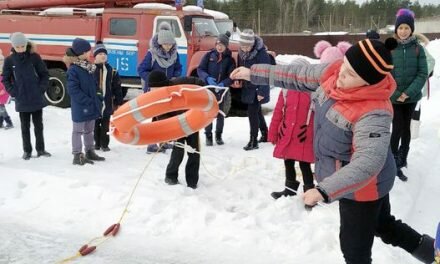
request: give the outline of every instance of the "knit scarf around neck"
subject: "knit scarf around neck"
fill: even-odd
[[[177,60],[177,53],[176,44],[174,44],[169,52],[165,52],[162,47],[158,44],[157,39],[157,34],[152,40],[151,47],[150,51],[152,55],[152,62],[156,61],[159,65],[161,67],[166,69],[173,65]]]
[[[72,63],[86,70],[89,74],[93,74],[94,73],[96,69],[96,65],[91,63],[86,60],[79,60],[79,59],[75,61]]]

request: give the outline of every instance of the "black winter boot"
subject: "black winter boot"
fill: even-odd
[[[216,133],[215,140],[216,140],[216,144],[219,145],[223,145],[224,143],[224,141],[222,139],[222,133]]]
[[[10,118],[10,116],[5,117],[4,119],[6,123],[5,129],[13,128],[14,127],[12,122]]]
[[[213,139],[212,134],[206,134],[206,146],[213,146]]]
[[[268,137],[268,131],[261,131],[261,136],[259,140],[258,141],[259,143],[263,143],[268,142],[267,135]]]
[[[1,128],[5,127],[3,125],[4,117],[2,116],[0,116],[0,128]]]
[[[75,165],[81,165],[81,166],[87,163],[90,164],[94,164],[94,162],[86,158],[83,153],[75,153],[74,156],[72,164]]]
[[[31,152],[24,152],[22,156],[23,159],[25,160],[29,160],[31,157]]]
[[[300,183],[297,181],[287,181],[286,179],[286,187],[283,191],[277,192],[272,192],[271,195],[274,199],[277,199],[281,197],[282,196],[294,196],[297,194],[296,192],[298,188]]]
[[[430,264],[434,262],[434,239],[431,237],[427,235],[423,235],[419,243],[419,245],[412,253],[412,254],[415,258],[423,263]]]
[[[90,160],[95,161],[104,161],[105,159],[106,158],[97,155],[94,150],[88,150],[87,152],[86,150],[86,154],[85,157]]]
[[[397,176],[401,181],[406,182],[408,179],[408,177],[403,173],[401,168],[398,168],[397,171]]]
[[[251,137],[249,142],[248,143],[245,147],[242,148],[247,151],[260,148],[258,146],[258,142],[256,137]]]
[[[405,167],[407,167],[407,157],[409,152],[409,148],[404,148],[400,147],[397,154],[396,165],[398,169]]]

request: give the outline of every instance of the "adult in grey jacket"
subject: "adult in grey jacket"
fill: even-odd
[[[253,65],[251,70],[240,68],[235,70],[230,77],[234,79],[246,79],[255,84],[271,84],[284,88],[311,92],[315,106],[314,130],[315,172],[318,185],[304,193],[303,199],[306,205],[312,206],[322,201],[329,202],[339,200],[340,222],[340,246],[347,264],[371,264],[371,250],[375,236],[380,237],[384,243],[391,244],[402,248],[424,263],[432,263],[434,259],[433,238],[427,235],[422,235],[391,215],[389,193],[394,183],[396,168],[393,155],[390,148],[390,128],[392,120],[392,105],[389,98],[396,88],[396,84],[390,73],[393,67],[390,50],[398,46],[394,39],[388,39],[385,46],[381,41],[367,39],[359,42],[347,51],[343,61],[338,61],[330,65],[295,65],[285,66]]]

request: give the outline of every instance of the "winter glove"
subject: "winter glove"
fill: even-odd
[[[216,86],[217,84],[214,78],[211,77],[207,77],[206,82],[210,85]]]

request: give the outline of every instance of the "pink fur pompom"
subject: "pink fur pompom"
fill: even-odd
[[[322,53],[328,48],[332,46],[328,41],[322,40],[318,42],[317,42],[314,47],[314,53],[317,58],[321,58]]]
[[[340,50],[343,53],[341,54],[345,54],[348,49],[352,46],[349,42],[345,41],[341,41],[339,42],[338,42],[337,46]]]
[[[415,18],[415,13],[412,11],[408,9],[402,8],[400,9],[399,9],[396,15],[396,17],[402,16],[403,15],[408,16],[412,16],[410,17]]]

